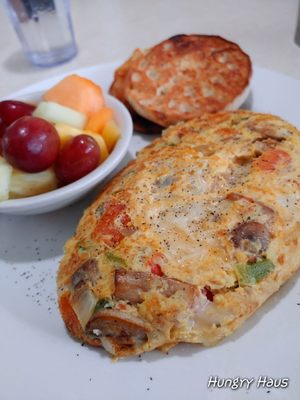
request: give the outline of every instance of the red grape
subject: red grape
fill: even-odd
[[[5,131],[6,127],[6,126],[3,122],[0,116],[0,155],[2,155],[2,137]]]
[[[31,115],[35,108],[35,106],[19,101],[10,100],[0,101],[0,120],[1,118],[3,124],[7,126],[14,122],[18,119],[24,116],[28,116]]]
[[[3,121],[1,117],[0,118],[0,137],[2,137],[4,133],[7,126],[6,125]]]
[[[89,135],[82,134],[75,137],[68,142],[63,148],[58,158],[56,166],[56,174],[58,179],[63,186],[79,179],[93,170],[99,165],[100,159],[100,148],[96,141]]]
[[[40,172],[50,167],[55,161],[59,153],[60,143],[59,135],[53,125],[43,119],[34,117],[27,116],[19,119],[9,126],[6,130],[3,136],[2,143],[3,154],[7,161],[15,167],[27,172]]]

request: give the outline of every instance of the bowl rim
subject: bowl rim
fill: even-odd
[[[105,102],[111,106],[113,110],[117,110],[123,120],[124,126],[122,130],[121,135],[113,150],[105,160],[95,169],[83,177],[74,182],[62,187],[37,195],[15,199],[11,199],[0,201],[0,213],[5,212],[12,212],[20,208],[28,209],[33,207],[40,207],[47,204],[44,203],[54,202],[56,203],[75,193],[85,192],[86,191],[102,181],[111,172],[112,172],[121,161],[127,152],[133,132],[133,124],[131,116],[126,107],[116,98],[106,93],[103,93]],[[8,97],[21,101],[23,100],[30,101],[30,98],[39,97],[45,91],[43,90],[25,93],[18,95],[18,92]]]

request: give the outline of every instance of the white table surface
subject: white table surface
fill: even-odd
[[[218,34],[238,43],[251,57],[255,64],[285,73],[300,79],[300,47],[295,45],[294,38],[298,9],[298,0],[292,0],[104,0],[71,0],[74,27],[79,49],[77,57],[63,65],[47,69],[39,69],[30,65],[24,58],[17,38],[2,7],[0,9],[0,98],[27,85],[72,69],[125,58],[137,47],[144,48],[172,35],[180,33],[195,33]]]

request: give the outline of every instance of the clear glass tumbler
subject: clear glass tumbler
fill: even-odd
[[[35,65],[42,67],[53,66],[68,61],[76,55],[77,49],[73,31],[70,13],[70,5],[69,0],[3,0],[16,32],[20,40],[27,58]]]

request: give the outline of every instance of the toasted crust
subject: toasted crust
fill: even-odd
[[[127,106],[129,106],[125,96],[125,84],[127,75],[133,62],[143,56],[143,53],[141,49],[135,49],[134,51],[128,60],[127,60],[115,71],[114,76],[114,80],[109,89],[109,93],[114,96],[118,98],[121,101]]]
[[[247,90],[252,71],[250,57],[243,52],[239,46],[218,36],[198,35],[177,35],[160,43],[139,56],[132,59],[122,85],[122,91],[126,100],[135,111],[143,117],[165,127],[182,120],[187,120],[204,115],[206,113],[213,113],[230,108],[236,98],[243,100],[242,94]]]
[[[244,111],[218,113],[175,125],[164,131],[163,136],[141,151],[136,159],[114,178],[85,213],[73,238],[68,241],[57,277],[59,303],[65,324],[73,335],[93,345],[102,345],[112,354],[119,357],[133,355],[159,348],[168,348],[180,342],[214,344],[237,328],[298,269],[300,257],[299,231],[300,227],[300,134],[298,130],[278,117]],[[90,298],[100,299],[101,312],[90,310],[92,327],[87,323],[87,330],[79,322],[78,302],[83,290],[87,290]],[[254,265],[257,261],[263,264],[267,262],[275,267],[255,281],[239,280],[237,266]]]
[[[135,131],[146,134],[160,134],[163,128],[159,125],[155,123],[144,118],[134,111],[126,99],[125,92],[125,87],[127,75],[133,62],[144,55],[141,49],[136,49],[130,57],[130,58],[123,63],[115,72],[114,76],[114,80],[109,89],[109,93],[113,96],[119,99],[128,109],[132,117]]]

